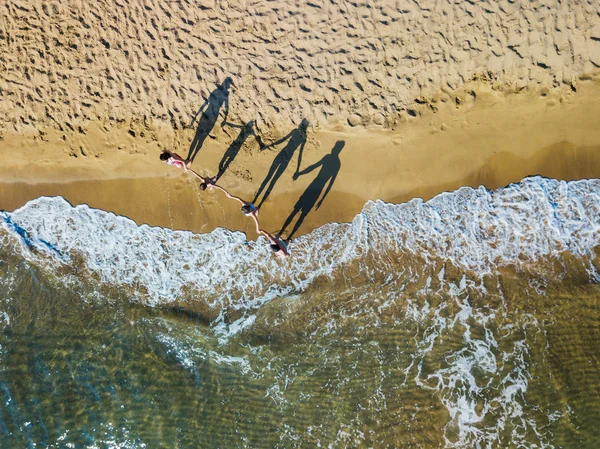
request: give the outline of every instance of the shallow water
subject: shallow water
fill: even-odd
[[[495,193],[467,190],[445,195],[433,202],[396,205],[371,204],[349,225],[328,225],[293,243],[294,261],[271,259],[261,243],[246,242],[242,235],[223,230],[201,236],[139,226],[111,214],[69,206],[58,199],[41,200],[5,216],[0,236],[0,447],[282,447],[596,447],[600,442],[600,289],[597,275],[600,183],[558,183],[536,178]],[[257,269],[246,261],[259,260],[266,269]],[[223,260],[224,246],[236,256]],[[211,276],[194,267],[208,265]]]

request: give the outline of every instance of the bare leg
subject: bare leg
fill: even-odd
[[[252,213],[251,216],[254,221],[256,226],[256,230],[257,234],[261,235],[261,231],[258,219],[254,213]]]

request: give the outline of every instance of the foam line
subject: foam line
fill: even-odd
[[[318,277],[339,274],[342,266],[370,257],[380,271],[388,269],[383,264],[377,265],[377,258],[390,253],[418,255],[426,261],[447,260],[478,275],[489,273],[504,265],[520,266],[567,250],[578,257],[591,259],[600,237],[600,179],[568,182],[533,177],[495,191],[465,187],[453,192],[440,194],[428,202],[416,199],[404,204],[388,204],[381,201],[369,202],[350,224],[327,224],[296,240],[289,246],[293,256],[284,260],[272,255],[264,238],[249,242],[244,234],[220,228],[206,235],[134,224],[130,219],[82,205],[73,207],[62,198],[38,198],[12,213],[2,213],[2,226],[8,232],[19,236],[25,244],[21,251],[30,255],[32,249],[43,249],[43,253],[68,264],[70,254],[81,255],[87,268],[109,284],[134,286],[148,304],[164,304],[179,298],[186,287],[191,287],[211,305],[244,310],[254,309],[276,297],[304,290]],[[240,330],[246,326],[238,321],[234,326]]]

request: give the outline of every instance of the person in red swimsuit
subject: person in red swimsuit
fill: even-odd
[[[164,149],[160,156],[160,160],[167,163],[169,165],[184,169],[184,171],[187,171],[191,163],[191,160],[185,160],[177,154]]]

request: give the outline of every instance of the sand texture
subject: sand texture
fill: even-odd
[[[352,220],[368,200],[405,201],[415,197],[425,198],[466,185],[496,188],[535,174],[562,179],[600,176],[600,1],[515,1],[377,0],[284,2],[279,0],[198,1],[132,0],[6,0],[0,2],[0,209],[11,210],[40,195],[61,195],[74,204],[83,203],[131,217],[138,222],[204,233],[219,226],[243,230],[255,237],[252,223],[218,192],[199,192],[197,180],[157,160],[163,148],[194,157],[193,168],[204,175],[222,175],[218,183],[244,199],[260,204],[261,226],[276,232],[296,213],[292,227],[299,235],[327,222]],[[298,125],[309,122],[305,133]]]
[[[419,113],[414,104],[426,102],[439,91],[452,91],[477,76],[519,89],[534,84],[553,86],[563,83],[575,84],[578,76],[600,66],[600,4],[599,0],[469,1],[427,0],[281,1],[265,0],[203,1],[125,0],[4,0],[0,5],[0,129],[39,132],[47,125],[67,132],[96,119],[116,123],[133,120],[167,123],[177,129],[188,125],[194,113],[220,82],[231,76],[234,84],[229,90],[230,118],[240,121],[257,120],[260,125],[287,125],[307,118],[312,125],[393,126],[402,115]]]
[[[578,91],[541,89],[515,93],[496,91],[485,82],[468,83],[464,92],[454,93],[461,102],[436,102],[436,112],[426,108],[420,117],[407,120],[396,130],[336,131],[328,130],[308,131],[300,165],[301,171],[331,155],[338,142],[343,142],[339,169],[327,171],[335,178],[332,189],[319,209],[305,210],[297,236],[325,223],[349,221],[360,212],[367,200],[402,202],[418,197],[427,199],[439,193],[464,186],[498,188],[536,174],[566,180],[600,177],[600,81],[599,77],[580,81]],[[0,146],[0,209],[12,210],[41,195],[61,195],[74,204],[82,203],[130,217],[138,222],[206,233],[219,226],[246,231],[251,239],[255,237],[252,222],[241,214],[237,203],[226,199],[221,192],[200,192],[196,178],[158,161],[159,145],[150,134],[132,136],[126,128],[106,128],[94,125],[68,143],[63,141],[59,132],[48,132],[44,139],[7,134]],[[208,141],[192,166],[203,174],[214,176],[224,161],[232,161],[218,183],[247,200],[252,200],[265,184],[258,201],[264,200],[260,214],[261,224],[270,230],[280,229],[320,172],[319,168],[294,180],[293,176],[300,158],[300,148],[283,162],[288,164],[278,177],[271,168],[280,166],[280,154],[290,148],[288,141],[262,151],[251,137],[243,144],[233,161],[228,155],[238,139],[235,132],[226,127],[232,136]],[[181,147],[183,155],[194,135],[184,133],[187,144]]]

